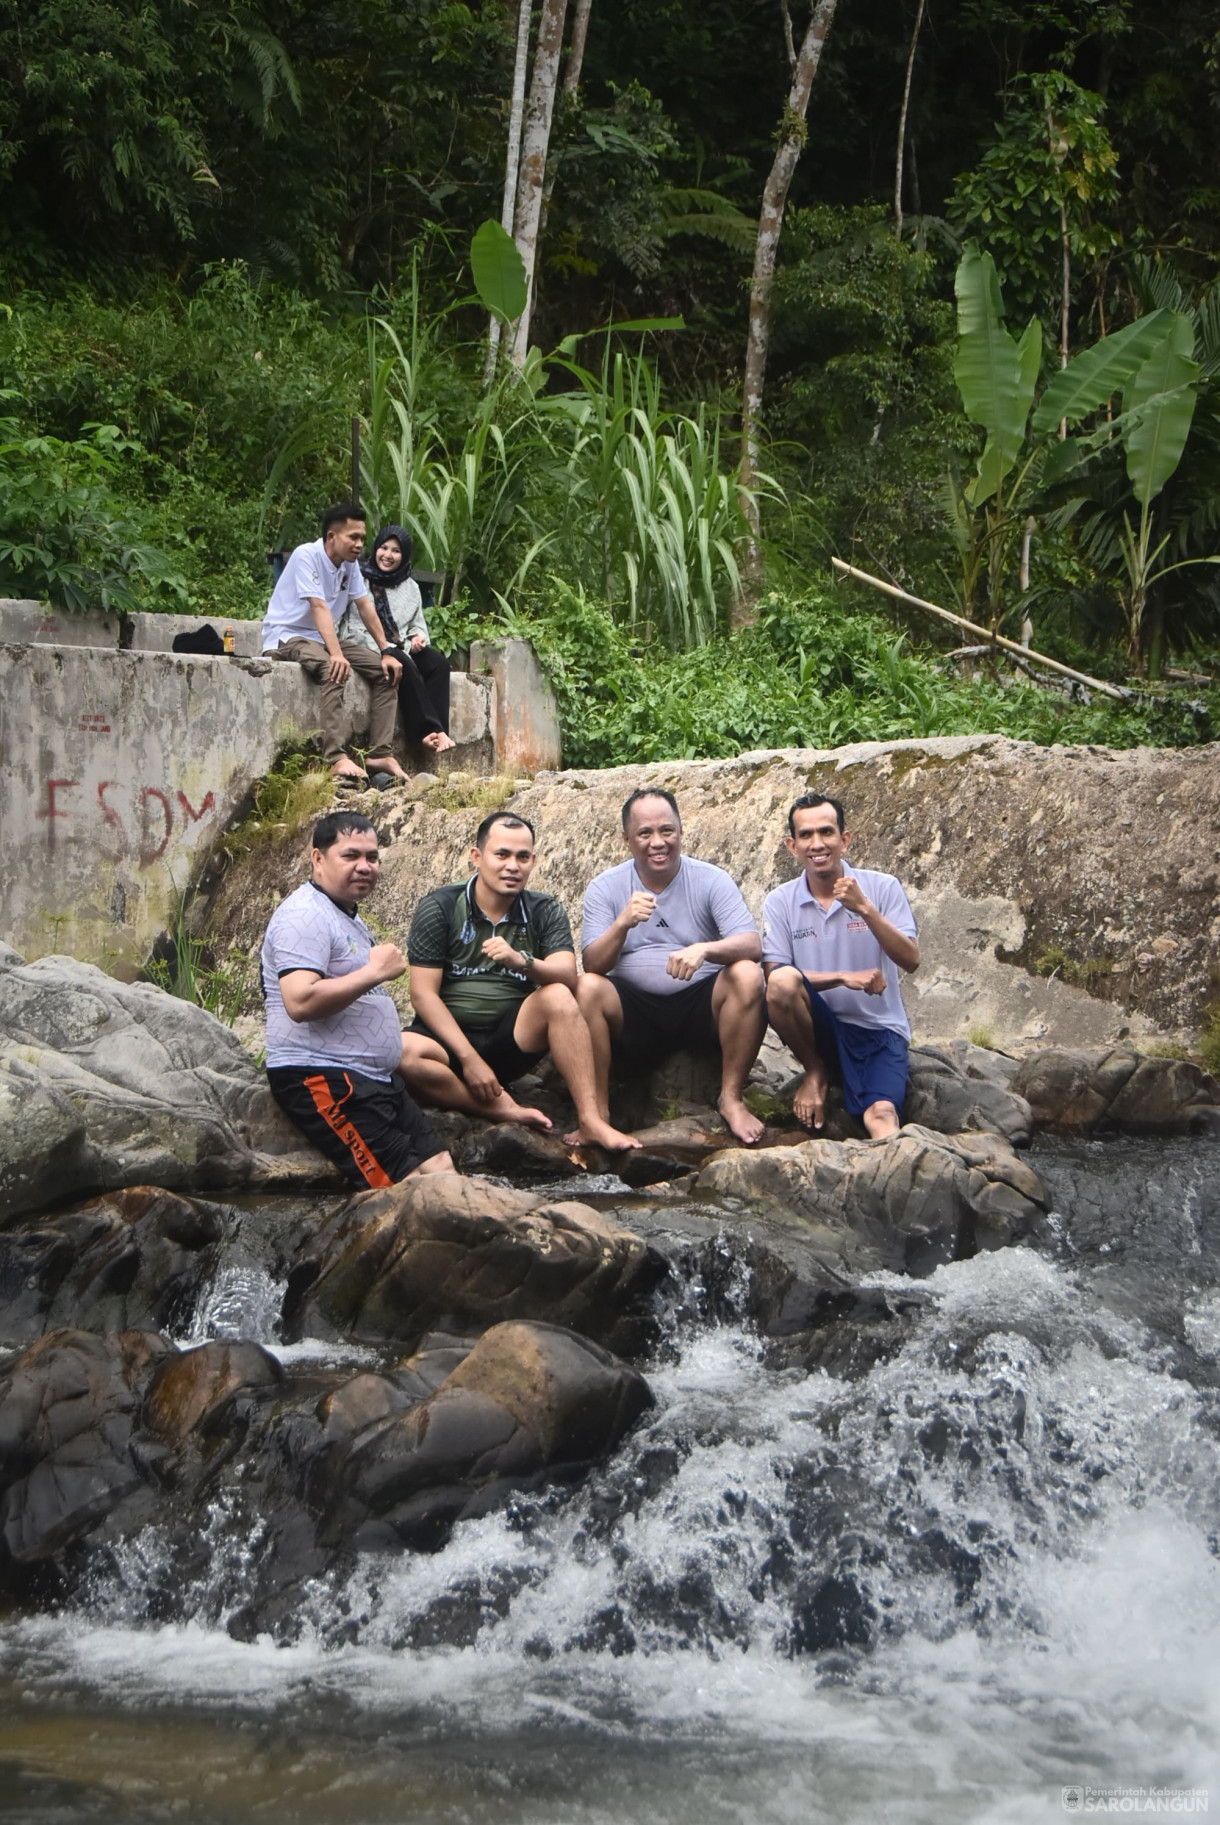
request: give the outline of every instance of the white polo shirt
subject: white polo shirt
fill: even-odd
[[[836,900],[825,910],[811,892],[804,871],[796,879],[771,892],[765,900],[762,943],[764,963],[793,965],[803,971],[834,973],[882,969],[887,987],[880,997],[840,987],[818,990],[835,1015],[851,1025],[894,1030],[910,1042],[911,1030],[900,992],[898,966],[887,957],[863,918]],[[903,888],[893,875],[865,869],[853,869],[844,864],[842,874],[857,879],[866,897],[891,924],[913,940],[917,938],[917,927]]]
[[[310,544],[298,546],[292,553],[276,585],[263,623],[262,651],[272,651],[282,642],[299,637],[325,644],[313,618],[310,597],[322,598],[332,613],[336,626],[349,604],[368,593],[369,587],[357,560],[335,566],[326,552],[324,542],[320,539]]]

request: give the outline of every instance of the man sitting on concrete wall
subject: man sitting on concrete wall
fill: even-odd
[[[453,1163],[424,1116],[394,1076],[402,1062],[403,1042],[400,1015],[384,984],[404,974],[407,962],[397,944],[377,944],[356,910],[377,883],[380,865],[377,836],[371,821],[358,813],[337,811],[320,818],[313,831],[312,879],[283,901],[269,923],[262,951],[262,984],[267,1010],[267,1072],[272,1095],[296,1126],[359,1189],[383,1187],[418,1174],[454,1171]]]
[[[370,773],[408,778],[392,751],[401,664],[391,654],[359,561],[365,538],[365,515],[352,503],[341,503],[325,512],[320,540],[295,548],[274,589],[263,624],[262,651],[277,659],[297,661],[321,688],[321,716],[324,756],[338,779],[367,783],[367,774],[343,751],[343,690],[353,669],[370,684],[371,698],[368,758]],[[349,604],[354,603],[375,647],[338,637],[336,628]]]
[[[552,1122],[539,1110],[518,1104],[504,1087],[529,1072],[549,1049],[575,1103],[578,1125],[569,1140],[619,1151],[639,1146],[635,1139],[614,1129],[598,1106],[590,1034],[576,1002],[577,964],[568,916],[557,898],[525,891],[537,858],[533,825],[512,812],[498,810],[482,820],[470,853],[471,878],[425,894],[413,917],[408,939],[412,1002],[417,1017],[403,1039],[403,1069],[409,1085],[424,1102],[497,1121],[514,1121],[549,1130]]]
[[[794,1097],[794,1113],[805,1126],[822,1127],[830,1070],[841,1075],[846,1111],[861,1116],[870,1138],[884,1138],[898,1133],[906,1091],[911,1030],[902,1000],[898,971],[915,972],[920,960],[915,920],[902,887],[893,875],[849,867],[843,859],[851,840],[841,803],[814,790],[797,799],[789,810],[787,847],[803,867],[796,879],[768,894],[764,907],[763,960],[768,977],[767,1002],[771,1023],[805,1070]]]
[[[577,996],[592,1034],[601,1113],[608,1114],[608,1082],[612,1053],[647,1071],[675,1050],[719,1046],[722,1057],[722,1084],[718,1107],[733,1136],[749,1146],[760,1137],[764,1125],[743,1103],[745,1085],[766,1029],[758,929],[734,880],[720,867],[683,856],[681,821],[675,797],[662,788],[633,792],[622,808],[622,828],[631,859],[597,876],[586,891],[583,918],[583,968]]]

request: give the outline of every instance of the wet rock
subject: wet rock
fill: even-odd
[[[1036,1125],[1054,1132],[1158,1134],[1220,1133],[1220,1082],[1189,1061],[1140,1055],[1126,1046],[1102,1051],[1044,1049],[1021,1062],[1011,1088],[1030,1103]]]
[[[238,1389],[280,1388],[286,1376],[276,1359],[256,1343],[213,1342],[169,1356],[155,1372],[148,1392],[145,1417],[149,1429],[171,1445],[180,1446],[190,1433],[205,1427]]]
[[[130,1332],[106,1338],[74,1330],[49,1334],[8,1364],[0,1376],[0,1574],[53,1555],[88,1533],[146,1485],[147,1471],[139,1453],[139,1420],[144,1386],[168,1347],[154,1335]]]
[[[18,1218],[0,1233],[0,1333],[8,1342],[23,1342],[66,1325],[93,1330],[180,1329],[190,1322],[199,1295],[216,1270],[225,1234],[224,1216],[217,1208],[147,1186],[113,1192],[53,1218]]]
[[[240,1555],[246,1604],[232,1626],[243,1639],[266,1627],[292,1633],[304,1582],[350,1563],[354,1552],[439,1546],[455,1520],[488,1512],[517,1490],[573,1480],[610,1451],[653,1399],[644,1378],[600,1346],[552,1325],[515,1323],[497,1326],[472,1344],[437,1335],[419,1355],[386,1374],[333,1375],[292,1377],[258,1344],[219,1342],[179,1352],[151,1333],[53,1332],[12,1360],[0,1376],[0,1585],[19,1592],[32,1567],[52,1568],[69,1588],[115,1545],[151,1524],[160,1543],[149,1594],[161,1619],[205,1613],[215,1620],[231,1603],[211,1576],[210,1557],[216,1551]]]
[[[470,1124],[454,1155],[455,1162],[462,1172],[510,1177],[516,1184],[545,1183],[585,1176],[588,1168],[558,1134],[544,1132],[518,1123]]]
[[[624,1351],[638,1348],[647,1334],[646,1295],[665,1273],[664,1262],[635,1236],[581,1203],[549,1203],[526,1192],[453,1175],[435,1175],[354,1197],[303,1246],[291,1274],[284,1316],[285,1335],[401,1342],[413,1346],[431,1329],[479,1330],[510,1319],[541,1319],[566,1326]]]
[[[478,1341],[468,1357],[427,1401],[394,1418],[353,1447],[337,1480],[338,1493],[325,1524],[328,1538],[349,1538],[358,1547],[396,1543],[427,1548],[439,1544],[455,1521],[488,1512],[516,1489],[535,1487],[544,1479],[573,1479],[605,1456],[653,1401],[644,1378],[594,1343],[551,1325],[512,1323],[494,1327]]]
[[[997,1133],[1019,1148],[1028,1145],[1032,1137],[1033,1115],[1029,1102],[1009,1087],[1018,1067],[1015,1060],[1007,1060],[998,1068],[991,1062],[1001,1057],[960,1041],[953,1045],[927,1045],[911,1048],[910,1075],[903,1120],[948,1135],[969,1131]]]
[[[1036,1231],[1047,1205],[1040,1180],[1001,1137],[989,1134],[940,1135],[909,1125],[893,1140],[873,1142],[812,1141],[758,1153],[737,1150],[719,1155],[698,1175],[694,1194],[742,1199],[763,1210],[772,1222],[800,1224],[824,1259],[853,1273],[879,1268],[925,1276],[941,1263],[1020,1240]]]
[[[90,965],[57,955],[0,970],[0,1219],[90,1192],[148,1183],[199,1191],[250,1185],[331,1181],[333,1170],[303,1142],[272,1101],[264,1078],[232,1032],[205,1011],[147,984],[121,984]]]

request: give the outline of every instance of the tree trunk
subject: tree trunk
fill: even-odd
[[[565,103],[574,104],[579,88],[592,0],[577,0],[572,33],[561,91]],[[561,152],[557,149],[553,156],[548,157],[539,232],[540,238],[544,235],[553,191],[561,159]]]
[[[527,301],[517,325],[512,355],[515,367],[523,368],[529,344],[529,329],[534,300],[537,248],[550,132],[556,97],[567,0],[543,0],[532,78],[525,117],[515,216],[514,237],[526,269]]]
[[[898,131],[894,195],[895,239],[901,242],[903,225],[903,204],[902,199],[904,163],[908,114],[916,52],[926,6],[926,0],[919,0],[918,8],[910,42]]]
[[[788,192],[806,135],[805,121],[812,84],[838,0],[817,0],[795,63],[774,161],[764,189],[758,227],[750,295],[748,333],[743,394],[741,478],[744,510],[750,527],[742,568],[742,587],[732,603],[731,621],[734,628],[751,620],[762,580],[759,513],[753,494],[757,475],[757,436],[761,418],[770,326],[770,309],[776,260]]]
[[[519,0],[518,23],[501,217],[501,223],[506,233],[512,235],[514,227],[514,218],[521,144],[530,29],[532,14],[532,0]],[[489,390],[495,378],[501,334],[501,322],[493,314],[489,321],[489,340],[484,376],[484,389]]]
[[[563,95],[573,99],[578,91],[582,68],[592,0],[576,0],[572,35],[562,87]]]

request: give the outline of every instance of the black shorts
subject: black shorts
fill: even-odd
[[[339,1167],[347,1181],[361,1189],[382,1188],[406,1178],[422,1163],[446,1150],[398,1078],[385,1083],[356,1072],[320,1067],[272,1067],[267,1074],[272,1096],[304,1136]]]
[[[623,1010],[623,1032],[613,1040],[615,1054],[640,1062],[659,1062],[675,1050],[700,1050],[719,1046],[717,1025],[712,1012],[712,996],[719,972],[700,981],[691,983],[670,993],[655,994],[612,979]]]
[[[511,1083],[530,1072],[545,1055],[545,1051],[525,1052],[517,1044],[514,1037],[515,1024],[525,998],[507,1010],[494,1027],[487,1029],[462,1028],[464,1033],[480,1056],[492,1069],[502,1084]],[[462,1076],[461,1067],[453,1051],[417,1016],[407,1031],[435,1040],[445,1051],[451,1068],[458,1077]]]

